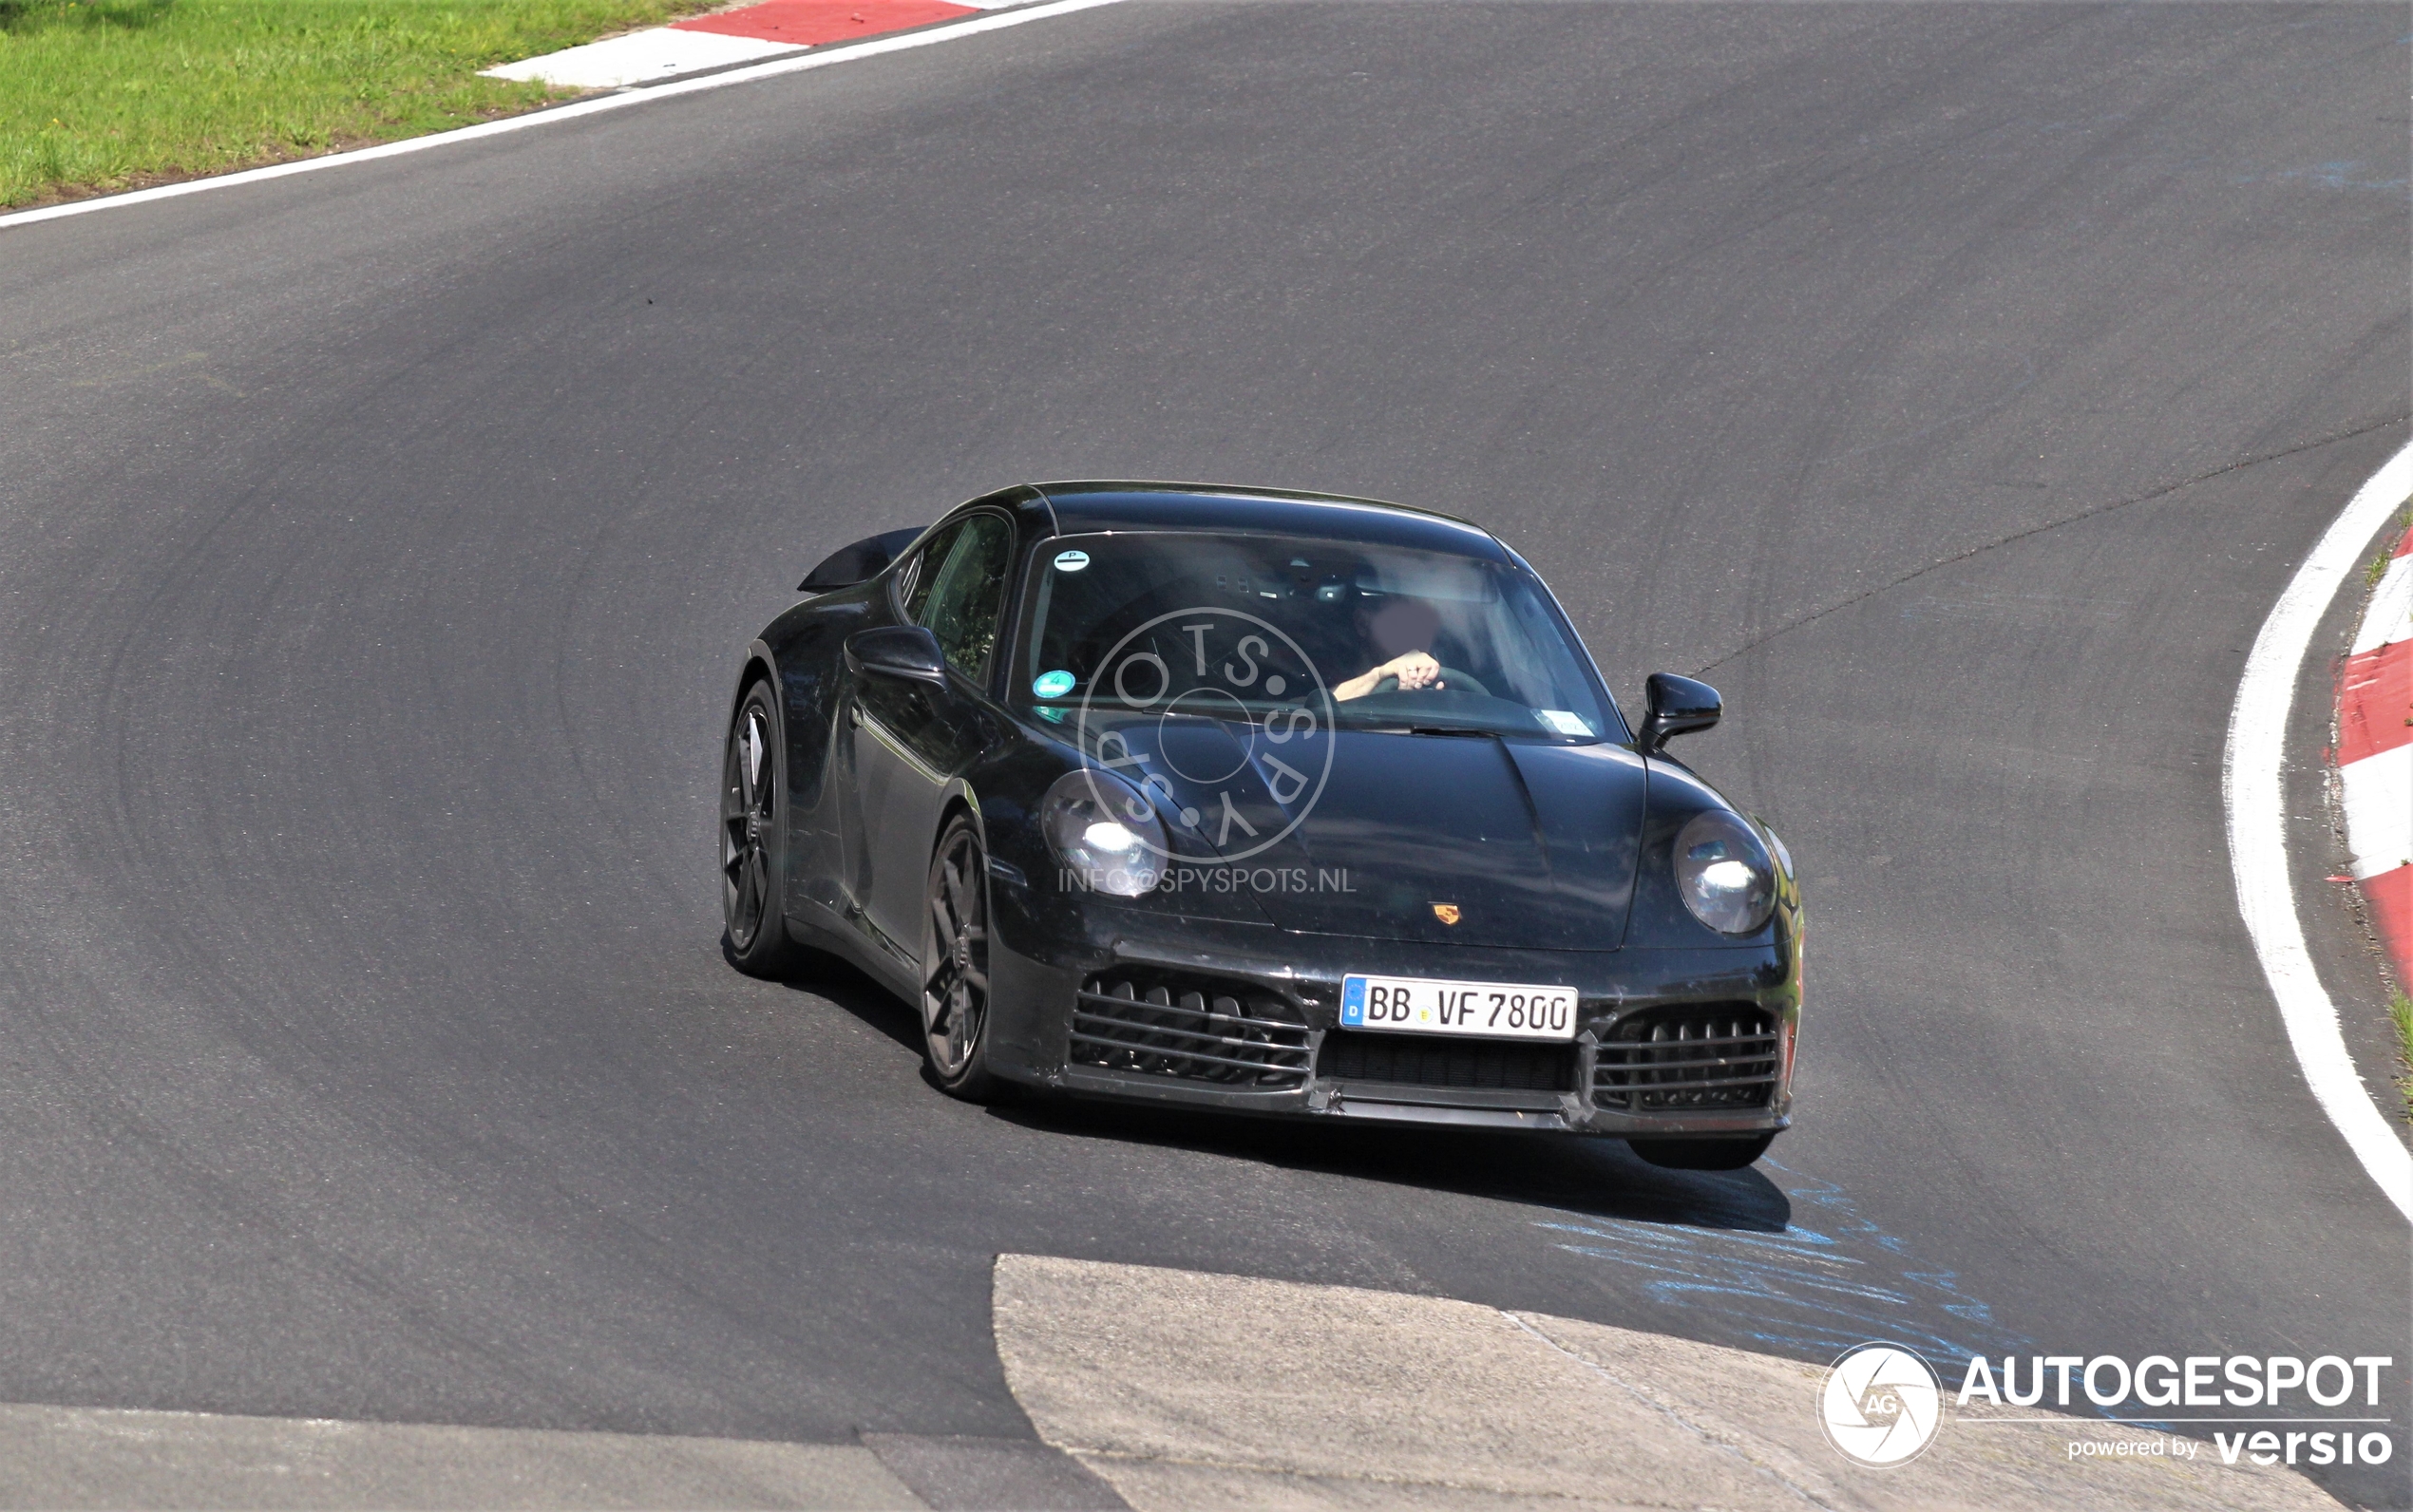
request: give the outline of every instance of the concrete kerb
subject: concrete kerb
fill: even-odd
[[[1886,1470],[1858,1467],[1825,1443],[1816,1404],[1826,1370],[1786,1359],[1537,1314],[1510,1314],[1459,1300],[1063,1258],[1001,1255],[994,1275],[993,1325],[1009,1386],[1044,1440],[1080,1460],[1143,1512],[1230,1507],[1680,1507],[1871,1509],[2310,1509],[2338,1505],[2312,1482],[2287,1468],[2221,1464],[2208,1445],[2174,1457],[2167,1433],[2066,1414],[1989,1405],[1966,1416],[1950,1405],[1925,1455]],[[2152,1440],[2160,1454],[2072,1454],[2070,1444]]]

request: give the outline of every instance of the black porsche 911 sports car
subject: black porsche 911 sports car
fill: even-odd
[[[1619,1136],[1657,1164],[1712,1169],[1748,1165],[1788,1124],[1802,971],[1802,914],[1790,860],[1774,835],[1662,750],[1667,738],[1718,721],[1719,695],[1698,681],[1654,674],[1640,729],[1629,728],[1559,605],[1530,565],[1488,532],[1459,519],[1371,501],[1268,490],[1126,482],[1017,485],[833,554],[748,651],[728,735],[720,812],[726,951],[742,971],[784,976],[822,950],[846,957],[920,1009],[931,1076],[950,1093],[977,1099],[1021,1087],[1263,1113]]]

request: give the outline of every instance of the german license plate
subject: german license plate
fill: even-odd
[[[1351,974],[1344,977],[1340,1022],[1346,1028],[1491,1038],[1569,1040],[1574,1036],[1578,994],[1574,989],[1468,981],[1419,979]]]

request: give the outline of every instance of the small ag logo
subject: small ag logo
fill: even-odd
[[[1852,1349],[1835,1361],[1829,1373],[1820,1397],[1821,1420],[1831,1444],[1847,1458],[1865,1466],[1883,1468],[1908,1463],[1929,1446],[1939,1422],[1942,1389],[1933,1371],[1919,1356],[1899,1345],[1872,1343]]]
[[[1306,820],[1330,775],[1334,752],[1334,699],[1310,656],[1278,626],[1246,612],[1209,606],[1160,614],[1130,631],[1109,652],[1077,706],[1079,744],[1104,767],[1161,798],[1182,822],[1211,841],[1223,861],[1240,861],[1278,844]]]
[[[1461,909],[1455,903],[1433,902],[1430,906],[1434,917],[1444,925],[1454,926],[1459,922],[1462,917]]]

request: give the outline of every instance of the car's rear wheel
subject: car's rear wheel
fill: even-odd
[[[757,976],[777,977],[794,968],[799,953],[788,938],[784,916],[785,805],[782,796],[780,723],[769,682],[757,681],[748,689],[731,724],[725,753],[719,839],[726,953],[738,969]]]
[[[1648,1163],[1666,1168],[1687,1170],[1732,1170],[1749,1167],[1764,1155],[1770,1147],[1776,1135],[1771,1133],[1738,1138],[1635,1139],[1628,1142],[1634,1153]]]
[[[929,870],[923,929],[922,1010],[926,1055],[933,1079],[949,1094],[971,1101],[986,1101],[1002,1089],[986,1066],[990,1012],[989,941],[985,854],[978,829],[968,814],[958,814],[943,830]]]

